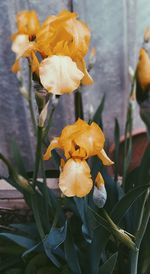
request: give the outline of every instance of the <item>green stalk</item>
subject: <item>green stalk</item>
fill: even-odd
[[[123,181],[122,183],[124,187],[125,185],[125,183],[127,172],[128,167],[131,159],[132,145],[132,114],[133,110],[132,109],[132,104],[129,100],[127,115],[127,117],[125,129],[125,141],[123,155]]]
[[[74,93],[74,97],[75,113],[75,119],[77,120],[79,118],[84,119],[83,110],[82,95],[80,91],[80,89],[79,89]]]
[[[44,187],[43,196],[45,208],[45,212],[46,226],[46,230],[48,234],[50,228],[49,219],[49,205],[48,207],[49,201],[49,196],[47,184],[45,173],[43,161],[41,161],[41,167],[43,179],[43,183]]]
[[[135,243],[137,247],[137,249],[136,251],[132,251],[131,256],[131,274],[137,274],[138,272],[138,262],[139,252],[142,240],[146,230],[148,223],[148,222],[150,218],[150,199],[149,188],[147,192],[148,193],[146,193],[142,208],[139,223],[138,230],[137,230]]]
[[[42,148],[42,138],[43,128],[38,126],[37,129],[37,140],[36,151],[35,160],[35,164],[33,176],[33,186],[35,189],[36,183],[36,181],[38,173],[41,160]]]
[[[47,126],[44,131],[43,138],[44,139],[47,137],[51,124],[52,119],[56,106],[55,104],[52,104],[52,108],[48,118],[47,125]]]
[[[38,203],[36,193],[34,194],[36,195],[32,195],[31,198],[31,202],[33,213],[37,227],[38,230],[41,238],[41,241],[45,236],[45,235],[42,224],[40,214],[39,215]]]
[[[28,98],[29,108],[31,116],[33,127],[33,128],[36,136],[36,121],[34,111],[32,96],[32,74],[31,65],[29,65],[29,75],[28,79],[29,77],[28,81],[29,85],[28,86],[28,92],[29,96]]]
[[[17,179],[17,173],[16,172],[9,161],[0,153],[0,158],[7,167],[8,169],[9,175],[16,179]]]
[[[40,164],[42,160],[42,140],[43,128],[38,126],[37,129],[37,142],[36,149],[35,160],[35,164],[33,176],[33,182],[32,180],[34,190],[36,186],[36,182],[40,165]],[[39,212],[37,197],[37,193],[35,191],[35,195],[33,195],[31,196],[31,200],[32,208],[36,224],[41,238],[42,240],[45,236],[45,235],[42,224]],[[45,199],[44,200],[46,203]]]

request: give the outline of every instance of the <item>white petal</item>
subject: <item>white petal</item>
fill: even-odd
[[[39,68],[39,74],[41,82],[45,89],[49,92],[60,95],[64,93],[69,93],[73,91],[78,88],[80,84],[80,80],[82,79],[84,75],[77,67],[76,63],[72,61],[71,57],[65,56],[60,56],[54,55],[52,56],[47,58],[42,61]]]
[[[17,35],[12,44],[12,51],[16,53],[18,59],[19,58],[24,54],[24,53],[29,46],[31,42],[29,42],[28,35],[22,34],[18,34],[20,35]]]

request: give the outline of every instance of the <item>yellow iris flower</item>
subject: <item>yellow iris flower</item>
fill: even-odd
[[[141,48],[140,51],[139,57],[139,61],[137,65],[136,76],[139,83],[143,90],[144,92],[149,84],[150,86],[150,60],[149,56],[147,52],[144,48]]]
[[[65,56],[60,56],[54,55],[52,56],[47,58],[42,61],[39,67],[39,73],[41,82],[48,92],[59,95],[66,93],[69,93],[73,91],[78,88],[80,84],[80,80],[82,79],[84,75],[83,74],[77,67],[76,63],[72,61],[71,57]]]
[[[36,48],[35,40],[37,32],[38,32],[40,28],[40,24],[36,13],[34,10],[28,11],[26,10],[19,12],[16,17],[17,31],[17,32],[12,35],[12,51],[16,53],[16,60],[13,66],[12,67],[12,71],[14,72],[18,72],[16,71],[20,70],[19,59],[22,57],[27,57],[30,59],[33,72],[37,72],[39,63],[37,58],[35,54]]]
[[[47,161],[51,156],[51,151],[56,148],[63,149],[65,157],[67,161],[63,165],[59,180],[59,186],[64,195],[71,197],[71,196],[75,196],[82,197],[88,194],[92,188],[93,185],[90,173],[90,169],[86,161],[89,157],[97,155],[102,161],[104,165],[109,165],[113,164],[113,163],[106,154],[103,148],[104,146],[105,138],[103,133],[99,126],[94,122],[90,125],[84,121],[79,119],[73,124],[65,127],[62,131],[61,135],[58,137],[53,139],[43,157]],[[99,173],[98,178],[101,178]]]
[[[87,71],[85,62],[84,57],[88,51],[90,40],[90,31],[86,24],[79,20],[77,20],[77,14],[72,12],[66,11],[62,11],[56,16],[50,16],[46,19],[37,35],[37,46],[39,51],[45,57],[53,55],[62,55],[69,56],[77,64],[78,68],[82,71],[84,75],[81,82],[86,85],[91,84],[93,81],[91,77]]]
[[[43,86],[48,92],[59,95],[72,92],[79,87],[80,83],[87,85],[93,83],[93,81],[87,70],[84,58],[88,51],[90,40],[90,31],[86,24],[77,19],[77,14],[66,10],[55,16],[50,16],[45,20],[41,27],[36,14],[34,11],[24,11],[19,13],[16,18],[18,30],[12,37],[13,40],[12,49],[16,54],[17,57],[12,69],[15,73],[19,70],[19,59],[22,57],[27,57],[30,61],[32,68],[32,72],[35,72],[38,76]],[[43,59],[40,64],[36,55],[37,51]]]

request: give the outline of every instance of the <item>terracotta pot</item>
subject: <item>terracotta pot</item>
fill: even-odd
[[[129,173],[131,171],[140,165],[142,157],[143,157],[145,150],[148,144],[147,135],[147,134],[146,130],[142,129],[141,130],[137,130],[133,132],[132,147],[132,156],[130,164],[128,170]],[[123,166],[123,154],[125,142],[125,139],[123,135],[120,139],[119,159],[119,175],[122,176],[123,172],[122,168]],[[114,156],[115,146],[116,145],[112,144],[109,150],[109,157],[113,160],[114,160]],[[114,170],[112,165],[110,168],[109,166],[109,172],[112,176],[114,174]]]

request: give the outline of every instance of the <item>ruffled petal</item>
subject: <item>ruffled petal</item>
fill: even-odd
[[[41,82],[45,89],[49,92],[55,94],[60,95],[64,93],[70,93],[79,87],[81,79],[82,79],[84,75],[83,74],[77,67],[70,57],[66,56],[60,56],[54,55],[43,60],[40,65],[39,70],[39,74]]]
[[[97,155],[100,159],[104,165],[109,165],[107,166],[114,164],[114,163],[107,155],[104,149],[102,149]]]
[[[88,126],[88,124],[84,121],[80,119],[78,119],[74,124],[67,126],[62,130],[62,132],[60,136],[60,143],[64,150],[65,156],[68,159],[71,155],[71,157],[76,155],[77,156],[75,151],[77,150],[76,145],[74,141],[76,135],[80,134],[80,133],[85,131]],[[83,154],[83,151],[81,151],[81,154]],[[84,154],[86,153],[84,149]]]
[[[74,58],[74,59],[76,62],[79,69],[84,73],[84,77],[83,77],[81,82],[82,82],[83,85],[91,85],[93,83],[93,79],[92,78],[88,72],[86,66],[86,64],[83,58],[78,59]]]
[[[65,21],[64,27],[67,31],[67,32],[71,34],[73,39],[73,45],[75,54],[79,55],[84,56],[86,55],[89,47],[90,39],[91,34],[89,29],[87,25],[83,22],[80,20],[76,20],[78,19],[74,18],[72,19],[71,19],[66,22]],[[78,52],[75,51],[78,50]]]
[[[40,25],[36,12],[34,10],[28,11],[29,10],[24,10],[20,12],[19,12],[16,17],[16,21],[18,30],[20,33],[28,34],[29,36],[32,35],[36,35],[36,34],[40,27]]]
[[[64,195],[70,197],[75,196],[79,197],[83,197],[85,196],[91,191],[93,183],[91,178],[90,169],[86,161],[81,161],[70,159],[66,162],[66,163],[60,175],[59,182],[59,186]]]
[[[43,156],[43,160],[49,160],[49,159],[51,156],[51,151],[56,148],[60,148],[59,142],[59,138],[56,138],[52,140],[45,153]]]
[[[12,67],[12,71],[14,72],[18,72],[16,71],[20,70],[19,59],[22,57],[26,58],[27,56],[29,59],[31,64],[32,72],[36,72],[38,75],[39,63],[39,62],[35,54],[36,49],[36,45],[34,42],[30,42],[28,36],[29,35],[22,34],[18,34],[14,40],[12,44],[12,51],[16,53],[17,58],[13,66]]]
[[[29,40],[28,35],[22,34],[18,34],[15,38],[12,44],[12,48],[11,48],[13,52],[15,52],[17,56],[17,58],[20,58],[31,44],[32,44]]]
[[[90,125],[89,126],[88,123],[86,128],[83,132],[79,132],[79,134],[77,134],[74,140],[77,145],[82,148],[86,151],[87,157],[88,157],[92,156],[97,155],[98,151],[99,151],[103,148],[105,140],[104,134],[103,133],[99,126],[94,122]]]

